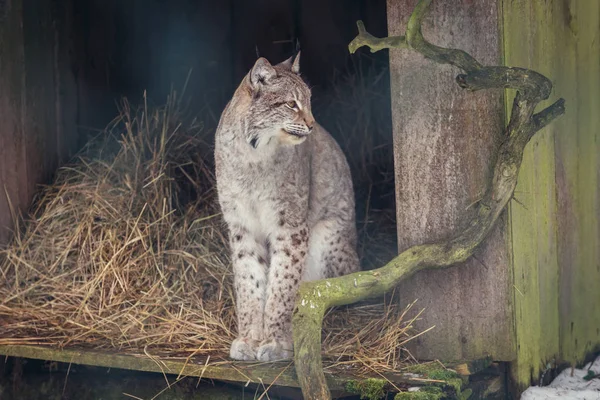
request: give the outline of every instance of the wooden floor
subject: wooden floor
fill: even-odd
[[[0,355],[103,367],[142,371],[228,381],[260,383],[266,385],[293,387],[299,387],[293,363],[289,362],[266,363],[248,362],[214,361],[200,358],[182,359],[170,359],[160,358],[148,355],[139,356],[86,350],[70,349],[59,349],[41,346],[21,345],[0,346]],[[359,376],[353,375],[351,369],[346,372],[326,373],[329,386],[332,391],[344,391],[345,385],[349,380],[366,379],[364,375]],[[411,385],[423,385],[424,380],[413,374],[385,374],[385,376],[377,374],[371,377],[387,379],[399,387],[405,387]]]

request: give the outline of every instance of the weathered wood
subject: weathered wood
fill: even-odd
[[[463,228],[476,209],[470,206],[480,198],[488,182],[503,128],[503,111],[502,94],[500,90],[469,93],[452,83],[458,71],[454,66],[436,64],[413,51],[390,51],[392,106],[396,179],[396,193],[398,248],[400,252],[413,245],[444,239]],[[417,299],[416,307],[426,309],[414,327],[421,330],[434,326],[432,331],[418,338],[408,347],[417,359],[469,360],[491,356],[496,360],[510,360],[514,358],[512,311],[512,294],[506,238],[505,214],[473,258],[457,268],[441,271],[422,271],[399,285],[402,303],[409,303]],[[424,23],[423,32],[426,39],[440,46],[463,49],[485,65],[501,65],[499,19],[496,0],[462,1],[434,1]],[[416,1],[388,0],[388,35],[402,35]]]
[[[556,65],[551,72],[557,76],[576,110],[562,128],[575,134],[574,140],[567,140],[555,130],[557,195],[558,207],[558,248],[560,271],[560,342],[562,359],[572,362],[582,362],[586,354],[600,348],[600,228],[600,56],[600,2],[563,2],[563,26],[568,25],[570,32],[565,32],[565,36],[574,40],[571,62],[558,68],[558,62],[566,57],[560,49],[555,54]]]
[[[25,90],[23,33],[22,26],[22,1],[15,0],[7,3],[3,3],[2,20],[0,27],[0,245],[9,241],[12,218],[9,207],[9,201],[15,207],[27,203],[29,196],[27,185],[27,175],[24,143],[25,133],[22,128],[23,116],[22,94]]]
[[[6,8],[3,22],[0,26],[0,245],[9,240],[13,220],[9,206],[9,200],[15,211],[27,209],[38,184],[45,182],[54,172],[59,162],[69,156],[76,147],[76,107],[76,96],[68,49],[70,35],[67,26],[70,14],[69,1],[58,4],[53,1],[16,0],[2,4]]]
[[[553,78],[555,88],[572,106],[566,115],[535,138],[526,151],[515,196],[519,203],[513,201],[510,208],[514,272],[517,360],[512,368],[513,378],[521,388],[538,379],[541,371],[556,361],[581,362],[587,353],[600,344],[600,291],[597,286],[600,281],[600,156],[600,141],[598,135],[600,100],[600,3],[592,1],[567,2],[517,1],[503,0],[502,4],[504,19],[504,47],[506,63],[534,69]]]
[[[299,384],[294,367],[288,362],[268,363],[219,361],[211,359],[208,364],[206,358],[195,357],[188,360],[184,359],[169,359],[162,357],[151,357],[143,355],[138,356],[81,349],[61,349],[42,346],[16,345],[14,346],[0,346],[0,355],[5,356],[35,359],[102,367],[169,374],[180,376],[199,377],[245,383],[249,382],[298,388]],[[361,380],[369,377],[364,375],[356,376],[350,370],[345,372],[327,373],[327,382],[332,391],[344,392],[346,383],[352,380]],[[384,377],[399,387],[416,386],[427,384],[427,380],[420,379],[418,375],[397,373],[393,374],[386,373],[382,375],[374,373],[372,377],[379,378]]]
[[[69,363],[151,372],[200,377],[224,380],[248,382],[247,381],[271,384],[276,380],[280,385],[297,387],[298,383],[293,375],[293,369],[280,364],[234,363],[225,362],[224,365],[205,365],[205,360],[199,361],[195,359],[188,362],[184,359],[180,360],[164,359],[156,357],[126,355],[86,350],[59,349],[39,346],[0,346],[0,355],[54,361]],[[334,378],[329,382],[335,387],[340,387],[340,382]]]

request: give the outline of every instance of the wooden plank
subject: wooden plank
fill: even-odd
[[[155,357],[126,355],[86,350],[59,349],[37,346],[0,346],[0,355],[53,361],[111,368],[189,376],[223,380],[247,382],[247,381],[270,384],[276,380],[279,385],[295,387],[299,387],[293,369],[280,364],[234,363],[225,363],[221,365],[212,363],[205,366],[205,361],[192,360],[186,363],[186,359],[178,360],[173,360]],[[331,384],[339,388],[340,381],[332,379]]]
[[[0,27],[0,245],[9,241],[12,221],[7,194],[15,210],[23,211],[29,206],[38,184],[47,182],[56,169],[60,161],[65,159],[77,149],[76,114],[76,94],[71,66],[69,61],[68,20],[71,11],[66,2],[59,4],[51,0],[38,1],[28,0],[17,0],[6,3],[5,22]]]
[[[600,281],[600,187],[598,179],[600,168],[599,114],[600,102],[600,3],[583,1],[557,2],[503,0],[505,53],[507,64],[535,69],[553,80],[555,97],[541,105],[546,106],[558,96],[566,99],[566,114],[539,133],[527,150],[519,179],[516,197],[525,205],[511,204],[511,218],[514,265],[516,324],[518,360],[512,370],[514,378],[521,387],[538,378],[540,371],[553,361],[583,362],[584,357],[600,345],[600,291],[597,286]]]
[[[493,162],[492,157],[503,132],[503,110],[502,93],[498,91],[465,92],[455,84],[456,68],[431,62],[414,52],[393,49],[390,53],[396,184],[398,250],[402,251],[412,245],[443,239],[463,228],[462,224],[473,210],[469,205],[476,201],[485,189]],[[470,360],[490,356],[497,360],[510,360],[514,358],[511,281],[505,235],[506,218],[504,214],[486,242],[468,262],[456,268],[439,271],[422,271],[399,286],[403,304],[418,299],[416,308],[425,307],[421,320],[415,324],[416,329],[436,328],[412,342],[411,353],[419,359]],[[463,0],[454,2],[434,1],[424,23],[424,36],[437,45],[465,49],[484,64],[498,65],[501,61],[499,21],[497,0],[474,1]],[[390,35],[404,34],[406,22],[417,1],[388,0],[388,27]]]
[[[526,148],[515,194],[515,200],[509,205],[513,255],[513,262],[517,357],[513,375],[518,383],[524,384],[537,377],[548,361],[559,354],[558,269],[556,207],[555,192],[554,135],[564,116],[539,133]],[[563,33],[556,31],[555,22],[548,23],[552,28],[536,34],[532,30],[524,33],[522,27],[527,27],[537,17],[548,22],[553,16],[546,14],[548,7],[540,7],[540,2],[518,1],[503,1],[504,30],[504,53],[506,65],[531,68],[553,79],[557,74],[543,65],[556,56],[554,37]],[[515,94],[510,91],[507,95],[506,107],[508,114]],[[565,95],[559,91],[560,97]],[[549,105],[548,100],[543,106]]]
[[[3,21],[0,25],[0,245],[8,242],[13,224],[11,213],[9,207],[9,202],[16,208],[28,201],[26,156],[25,147],[25,133],[23,128],[24,108],[21,95],[25,89],[25,74],[22,17],[22,9],[23,5],[21,0],[15,0],[3,3]]]
[[[561,355],[563,360],[580,363],[593,351],[600,349],[600,157],[600,2],[580,0],[562,3],[564,7],[561,11],[563,26],[569,27],[564,36],[571,39],[569,55],[573,57],[567,71],[560,69],[554,74],[561,83],[556,89],[567,92],[568,117],[556,130],[557,195],[560,206],[558,220],[560,276]],[[562,45],[557,51],[556,60],[565,59],[565,49]]]
[[[162,357],[141,356],[77,349],[61,349],[39,346],[13,345],[0,346],[0,355],[94,366],[112,368],[186,376],[229,381],[261,383],[267,385],[273,384],[278,386],[299,387],[294,367],[288,362],[267,363],[249,362],[237,362],[221,360],[210,360],[209,364],[205,358],[179,359],[169,359]],[[351,369],[343,372],[336,371],[335,373],[326,372],[326,376],[330,390],[344,392],[346,383],[351,380],[361,380],[369,377],[387,379],[400,387],[405,387],[413,385],[420,386],[427,383],[427,380],[421,379],[419,375],[396,373],[373,374],[373,376],[353,375]]]

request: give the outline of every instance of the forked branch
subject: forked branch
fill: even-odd
[[[415,8],[408,23],[405,36],[377,38],[367,32],[361,20],[357,22],[359,34],[348,46],[351,53],[366,45],[374,52],[387,48],[409,48],[436,62],[455,66],[466,72],[457,77],[457,82],[461,87],[472,91],[491,88],[505,88],[517,90],[504,140],[499,149],[492,179],[485,194],[476,206],[476,212],[465,230],[446,242],[414,246],[403,252],[384,266],[375,270],[359,272],[336,278],[303,283],[300,288],[297,302],[293,317],[293,327],[295,354],[295,366],[305,399],[320,400],[331,399],[322,368],[321,347],[321,330],[324,314],[328,308],[354,303],[370,297],[380,296],[417,271],[428,269],[449,267],[467,260],[488,235],[501,212],[513,195],[525,146],[535,133],[565,112],[564,100],[560,99],[539,113],[533,114],[537,104],[549,97],[552,87],[551,81],[539,73],[527,69],[498,66],[484,67],[467,53],[461,50],[438,47],[426,41],[421,33],[421,23],[432,0],[421,0]]]

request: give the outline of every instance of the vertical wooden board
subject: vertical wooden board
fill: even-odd
[[[572,70],[557,72],[568,94],[567,103],[568,116],[562,130],[556,134],[557,190],[559,205],[559,254],[561,281],[560,291],[561,341],[561,355],[564,360],[580,363],[591,352],[599,348],[600,342],[600,133],[600,2],[580,0],[563,3],[562,14],[567,33],[575,41],[572,52],[574,65]],[[564,49],[558,57],[563,57]]]
[[[395,158],[398,241],[399,252],[413,245],[446,238],[462,229],[473,208],[468,207],[482,195],[490,176],[494,153],[503,133],[503,97],[500,91],[465,92],[456,85],[455,78],[460,71],[456,68],[431,62],[413,52],[393,49],[390,53]],[[410,350],[418,359],[464,360],[490,356],[498,360],[514,359],[511,276],[509,270],[504,213],[487,241],[468,262],[455,268],[438,271],[423,271],[400,285],[401,299],[405,304],[418,298],[416,307],[426,309],[415,328],[425,329],[435,325],[435,329],[414,341]],[[437,45],[463,49],[488,66],[501,63],[498,5],[497,0],[473,1],[464,0],[453,2],[434,1],[424,23],[423,31],[426,38]],[[404,34],[405,24],[417,1],[388,0],[388,27],[390,36]]]
[[[557,126],[553,124],[535,135],[526,148],[515,194],[515,200],[509,204],[512,246],[512,259],[514,279],[515,326],[517,346],[517,360],[513,373],[518,383],[525,385],[537,377],[546,364],[559,355],[558,279],[557,231],[556,212],[557,208],[555,191],[554,140]],[[505,65],[531,68],[553,79],[556,75],[552,68],[548,69],[547,62],[557,56],[555,35],[562,35],[556,28],[558,15],[541,2],[505,0],[503,5]],[[524,31],[536,18],[552,27],[546,31]],[[510,111],[515,91],[508,91],[506,106]],[[546,101],[541,105],[546,106],[551,102]]]
[[[532,294],[524,298],[515,290],[517,342],[519,349],[515,378],[520,385],[526,385],[532,377],[536,378],[541,368],[556,355],[559,360],[577,362],[600,344],[600,292],[600,253],[599,157],[600,145],[599,137],[600,114],[600,3],[585,1],[550,2],[519,0],[503,0],[506,64],[534,68],[550,78],[554,85],[553,97],[541,105],[546,106],[559,96],[566,99],[566,114],[539,133],[535,141],[528,146],[517,189],[517,197],[534,208],[524,210],[516,203],[511,204],[515,284],[516,289],[530,290]],[[531,196],[519,194],[532,189]]]
[[[23,117],[23,105],[21,101],[21,94],[24,90],[24,56],[22,22],[22,2],[17,0],[4,3],[3,19],[0,29],[0,245],[8,243],[13,222],[9,206],[9,200],[15,208],[28,201],[26,158],[24,142]]]
[[[9,241],[12,221],[6,193],[15,211],[25,212],[32,199],[37,184],[46,182],[56,169],[60,158],[68,155],[76,136],[75,123],[76,113],[74,106],[76,102],[72,73],[68,60],[68,49],[61,47],[60,37],[67,38],[66,26],[68,9],[65,3],[58,4],[51,0],[38,1],[26,0],[7,1],[7,13],[5,21],[0,27],[0,245]]]

